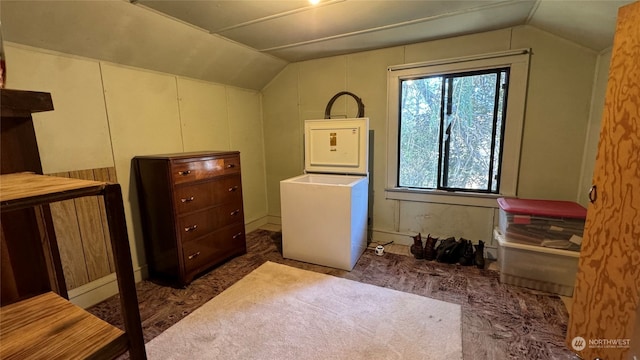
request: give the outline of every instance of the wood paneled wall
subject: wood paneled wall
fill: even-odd
[[[64,273],[68,290],[73,289],[113,273],[115,269],[112,250],[110,244],[106,215],[102,197],[85,197],[56,203],[50,205]],[[117,182],[115,168],[110,167],[48,174],[54,176],[102,181]]]

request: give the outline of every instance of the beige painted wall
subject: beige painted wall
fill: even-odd
[[[34,120],[44,172],[49,173],[115,166],[119,182],[122,186],[127,222],[132,249],[134,268],[144,267],[145,261],[135,187],[131,175],[131,159],[137,155],[203,150],[240,150],[243,171],[245,222],[266,222],[267,210],[265,188],[264,136],[262,130],[262,109],[260,92],[190,79],[57,53],[11,43],[5,43],[8,71],[7,88],[51,92],[55,111],[35,114]]]
[[[7,88],[51,92],[55,111],[34,114],[34,124],[44,173],[53,173],[92,168],[112,167],[114,165],[110,142],[109,129],[103,96],[99,62],[80,58],[53,55],[49,53],[35,51],[4,43],[7,59]]]
[[[576,201],[579,187],[585,138],[588,124],[594,73],[596,68],[597,54],[563,39],[529,26],[513,28],[512,47],[530,47],[534,50],[531,58],[529,86],[521,156],[521,165],[518,189],[518,195],[527,198],[540,198]]]
[[[266,176],[266,193],[268,197],[268,214],[277,216],[269,222],[279,223],[280,210],[279,181],[300,174],[300,170],[303,166],[303,152],[297,150],[302,149],[303,130],[298,111],[298,72],[299,64],[290,64],[269,84],[268,91],[263,92],[263,118],[265,122],[264,127],[265,161],[268,166]]]
[[[185,151],[218,150],[230,150],[229,126],[226,93],[226,89],[224,85],[210,83],[180,77],[177,81],[179,100],[181,128]]]
[[[374,136],[372,155],[374,159],[371,174],[373,193],[369,200],[373,202],[372,220],[374,241],[394,240],[407,243],[410,235],[420,232],[443,236],[461,236],[475,240],[490,240],[496,213],[494,208],[447,205],[422,202],[387,200],[384,195],[386,171],[386,106],[387,102],[386,72],[387,66],[522,48],[533,48],[520,173],[519,192],[520,197],[576,200],[581,174],[582,156],[589,117],[591,91],[597,56],[594,52],[528,26],[519,27],[380,50],[314,60],[291,64],[263,90],[264,123],[266,136],[267,190],[270,217],[277,221],[280,214],[278,181],[302,173],[302,124],[305,119],[322,118],[327,101],[336,93],[343,90],[351,91],[363,98]],[[336,103],[333,114],[355,115],[355,106],[347,99],[342,104]],[[281,136],[275,141],[268,140],[269,135],[277,136],[283,130],[296,137]]]
[[[267,208],[266,185],[266,174],[264,154],[264,139],[261,110],[261,94],[255,91],[228,87],[227,92],[227,98],[230,148],[241,152],[241,160],[243,192],[243,197],[252,203],[245,202],[244,214],[246,222],[252,222],[265,217]]]
[[[588,194],[592,184],[593,174],[598,147],[601,124],[603,115],[609,68],[612,53],[609,49],[599,54],[598,58],[592,97],[591,108],[583,156],[583,164],[577,202],[586,207],[589,203]]]

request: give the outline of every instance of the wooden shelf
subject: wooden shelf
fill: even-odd
[[[2,104],[1,111],[2,117],[18,117],[16,118],[30,117],[32,113],[48,111],[54,110],[51,93],[8,89],[0,89],[0,103]]]
[[[114,358],[128,350],[131,359],[146,359],[130,251],[120,185],[115,183],[55,177],[28,173],[0,174],[0,209],[2,214],[59,201],[88,196],[103,196],[115,263],[121,309],[125,328],[124,332],[91,315],[53,292],[38,294],[0,308],[0,359],[60,359],[83,358],[107,359]],[[11,263],[11,254],[3,255],[3,262]],[[2,237],[4,241],[18,241]]]
[[[67,297],[67,287],[57,252],[57,242],[51,213],[48,204],[35,208],[25,208],[19,211],[3,212],[0,224],[2,236],[2,261],[0,261],[0,305],[6,305],[34,295],[49,291],[53,291],[64,297]],[[8,89],[0,89],[0,135],[0,174],[8,174],[28,171],[42,174],[40,155],[31,113],[45,112],[53,110],[51,93]],[[9,257],[13,263],[6,261]]]
[[[7,360],[38,359],[83,359],[92,356],[96,358],[113,358],[127,350],[127,339],[124,332],[97,318],[52,292],[49,292],[0,308],[0,342],[2,346],[1,358]]]
[[[2,211],[9,211],[21,208],[30,207],[38,204],[55,202],[85,196],[100,195],[108,183],[96,181],[57,177],[36,174],[28,172],[7,174],[1,176],[2,182],[0,182],[0,202],[2,207]]]

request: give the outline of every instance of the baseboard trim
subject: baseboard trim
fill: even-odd
[[[375,229],[371,229],[371,243],[385,244],[392,241],[394,244],[405,245],[409,245],[413,244],[412,236],[417,235],[413,233],[404,233],[385,230]]]
[[[268,215],[267,218],[268,224],[282,225],[281,217],[280,216]]]
[[[269,223],[268,218],[270,217],[266,216],[264,216],[254,220],[250,221],[247,223],[245,223],[245,229],[246,233],[249,233],[258,229],[262,226]]]
[[[118,287],[116,274],[113,273],[104,277],[76,288],[69,290],[68,293],[70,302],[82,308],[87,308],[99,303],[118,293]],[[136,283],[141,281],[143,277],[143,269],[140,267],[134,270],[134,278]]]

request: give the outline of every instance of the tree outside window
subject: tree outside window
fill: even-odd
[[[498,193],[499,189],[509,74],[509,67],[503,67],[478,71],[448,73],[400,80],[398,162],[398,186],[413,188]]]

